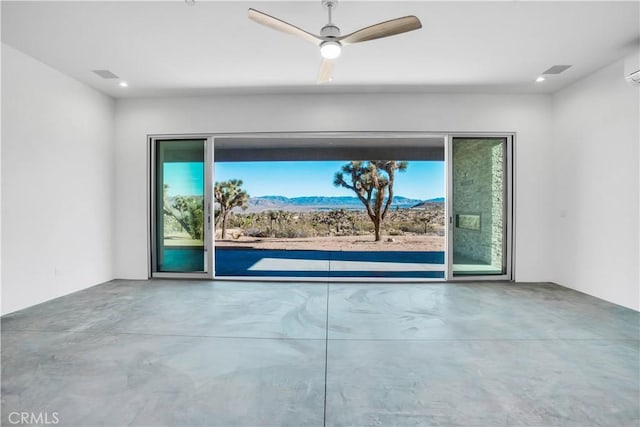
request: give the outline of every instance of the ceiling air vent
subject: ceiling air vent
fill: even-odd
[[[112,72],[108,70],[93,70],[93,72],[104,79],[118,79],[119,77]]]
[[[561,73],[565,71],[572,66],[570,65],[554,65],[542,73],[544,75],[556,75]]]

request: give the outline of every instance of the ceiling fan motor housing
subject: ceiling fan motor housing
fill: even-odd
[[[336,38],[340,36],[340,29],[336,26],[332,24],[328,24],[322,28],[320,34],[323,38],[327,39],[328,38]]]

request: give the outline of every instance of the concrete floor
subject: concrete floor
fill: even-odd
[[[2,317],[2,425],[9,425],[11,412],[27,412],[57,417],[60,425],[91,426],[217,425],[222,426],[422,425],[429,426],[639,426],[639,390],[639,313],[557,286],[545,284],[466,283],[462,284],[367,284],[207,282],[158,280],[137,282],[114,281]]]

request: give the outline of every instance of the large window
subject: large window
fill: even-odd
[[[163,140],[154,140],[155,164],[155,183],[154,194],[155,206],[153,220],[155,227],[153,234],[153,273],[187,273],[206,274],[209,269],[207,241],[208,225],[206,186],[206,178],[211,175],[206,173],[206,139],[187,139]]]
[[[151,191],[150,272],[153,277],[215,277],[378,278],[457,280],[486,279],[512,280],[513,174],[513,135],[444,135],[414,132],[319,132],[313,133],[228,134],[214,136],[150,137]],[[369,207],[354,189],[361,187],[352,179],[376,172],[382,181],[393,179],[381,164],[387,162],[397,163],[392,200],[386,210],[389,188],[381,193],[373,189]],[[219,195],[225,192],[232,199],[239,196],[242,200],[224,208]],[[375,217],[382,205],[386,211],[382,219]],[[355,175],[350,168],[365,168]],[[340,172],[345,182],[335,182]],[[382,194],[375,209],[376,194]]]

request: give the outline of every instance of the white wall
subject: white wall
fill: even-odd
[[[554,281],[583,292],[636,310],[640,310],[639,279],[639,196],[640,90],[625,83],[623,76],[623,61],[619,61],[559,92],[553,96],[554,130],[553,169],[553,239]]]
[[[109,280],[113,278],[113,170],[114,165],[113,136],[115,105],[113,100],[2,43],[2,314],[7,313]]]
[[[120,278],[142,279],[147,277],[147,195],[148,179],[146,135],[164,133],[203,133],[281,131],[483,131],[517,132],[517,178],[518,192],[516,211],[517,219],[516,278],[521,281],[547,281],[552,279],[550,268],[550,220],[549,213],[551,180],[550,159],[552,143],[551,97],[547,95],[373,94],[316,95],[300,94],[296,95],[254,95],[118,100],[116,116],[116,244],[115,275]]]

